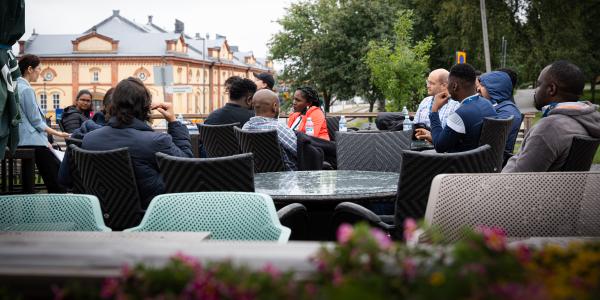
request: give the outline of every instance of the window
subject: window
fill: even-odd
[[[40,94],[40,106],[42,110],[47,111],[47,96],[45,92]]]
[[[54,74],[53,76],[52,72],[49,71],[45,73],[43,78],[44,78],[45,81],[50,81],[54,78]]]
[[[58,93],[54,93],[52,95],[53,103],[53,107],[56,111],[57,107],[58,109],[60,105],[60,95]]]
[[[143,81],[145,81],[147,78],[147,76],[145,72],[139,72],[138,74],[138,78]]]
[[[99,80],[99,72],[97,71],[93,71],[92,80],[92,82],[98,82]]]

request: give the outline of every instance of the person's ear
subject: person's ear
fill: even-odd
[[[553,82],[552,81],[549,85],[548,83],[547,94],[548,96],[553,97],[557,95],[558,89],[557,85]]]

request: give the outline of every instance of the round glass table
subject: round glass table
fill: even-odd
[[[274,201],[279,203],[294,202],[338,202],[358,200],[390,200],[396,197],[399,174],[391,172],[357,171],[353,170],[331,170],[327,171],[307,171],[287,172],[255,173],[255,191],[270,195]]]

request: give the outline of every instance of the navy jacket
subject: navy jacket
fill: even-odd
[[[488,99],[492,102],[497,113],[497,118],[506,119],[512,116],[514,117],[509,135],[506,143],[505,152],[505,157],[512,155],[512,154],[519,129],[522,121],[521,112],[515,104],[512,95],[512,83],[509,76],[505,73],[500,71],[493,71],[495,72],[486,73],[480,76],[480,82],[487,90],[491,99]]]
[[[140,196],[142,200],[142,206],[146,208],[154,196],[165,192],[164,184],[160,176],[155,154],[159,152],[178,157],[193,157],[188,129],[178,122],[169,122],[168,127],[168,134],[155,132],[150,126],[141,120],[135,119],[132,124],[119,126],[115,118],[111,118],[107,125],[86,134],[83,139],[82,148],[89,150],[110,150],[118,148],[127,147],[131,157]]]
[[[254,111],[241,107],[240,105],[228,102],[221,108],[216,110],[209,114],[209,115],[204,122],[204,124],[212,125],[216,125],[229,124],[238,122],[240,123],[239,128],[242,128],[243,126],[250,118],[255,116]]]
[[[474,95],[463,100],[457,110],[447,118],[446,126],[442,128],[438,112],[433,112],[429,115],[431,123],[431,133],[434,146],[436,151],[440,153],[447,152],[461,152],[476,149],[479,145],[479,139],[484,117],[496,117],[496,113],[490,101],[478,95]]]

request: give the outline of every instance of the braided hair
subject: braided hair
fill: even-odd
[[[320,107],[320,102],[319,98],[318,93],[315,89],[309,86],[303,86],[305,87],[300,87],[296,90],[301,92],[303,98],[304,98],[309,102],[311,106],[315,106]]]

